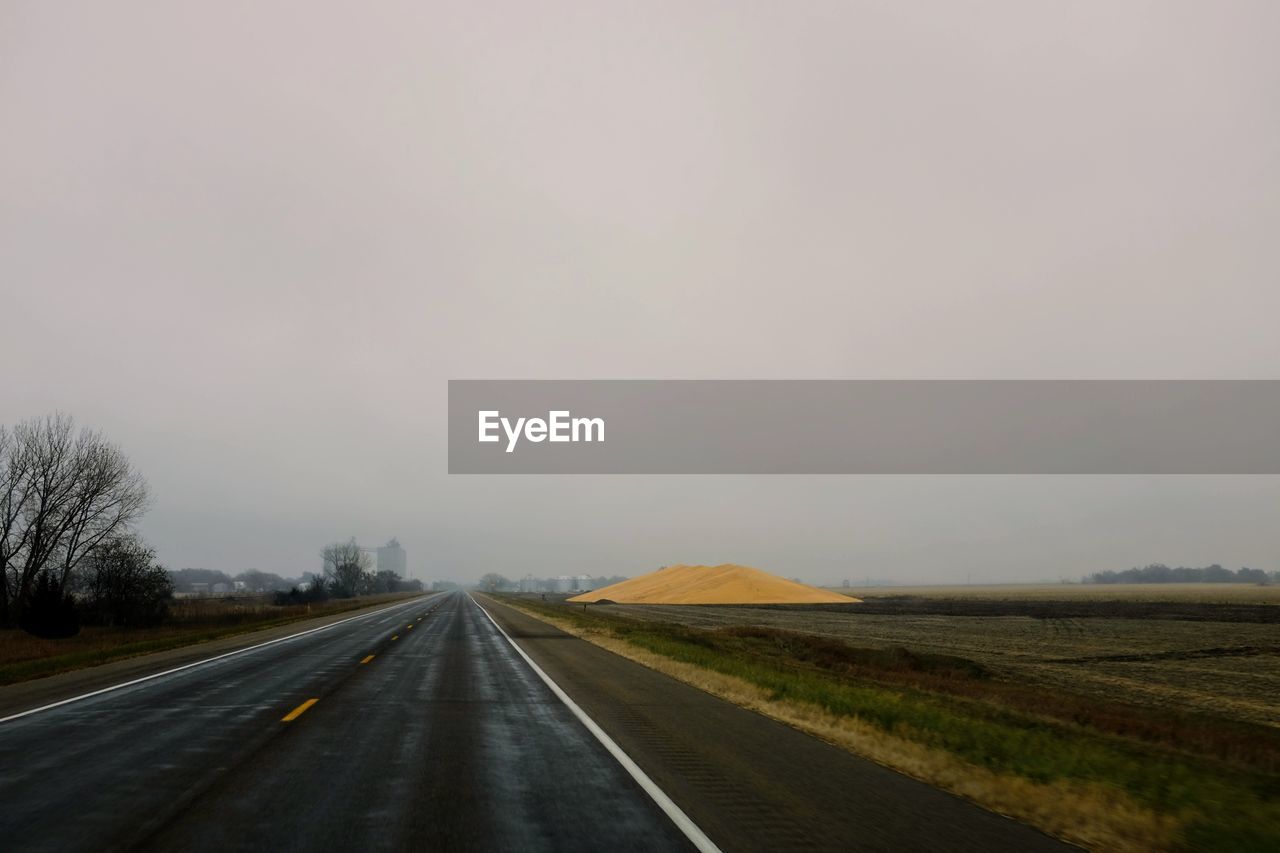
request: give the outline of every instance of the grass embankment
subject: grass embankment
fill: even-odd
[[[708,630],[587,613],[580,608],[505,597],[504,601],[583,637],[660,670],[1050,832],[1096,849],[1280,850],[1280,731],[1267,727],[1114,703],[995,678],[979,665],[959,658],[899,650],[859,649],[834,640],[779,630],[743,627]]]
[[[173,602],[169,619],[165,624],[151,628],[116,628],[85,626],[76,637],[53,640],[38,638],[17,629],[0,631],[0,686],[101,664],[115,660],[163,651],[291,623],[320,616],[335,614],[409,597],[418,593],[399,593],[350,599],[337,599],[312,604],[276,605],[259,598],[189,599]]]

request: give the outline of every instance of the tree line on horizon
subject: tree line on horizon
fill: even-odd
[[[373,571],[366,555],[348,549],[348,543],[336,543],[322,550],[322,555],[339,556],[332,564],[327,557],[324,573],[304,572],[299,576],[287,578],[275,573],[251,569],[233,576],[220,570],[191,568],[168,571],[175,593],[183,594],[207,593],[211,595],[244,594],[273,594],[275,604],[313,603],[330,599],[400,592],[418,592],[424,589],[421,581],[404,579],[398,573],[387,570]]]
[[[1245,567],[1233,571],[1216,564],[1205,567],[1182,567],[1172,568],[1163,564],[1151,564],[1144,567],[1136,567],[1120,571],[1109,570],[1095,573],[1084,578],[1084,583],[1105,584],[1195,583],[1248,583],[1257,584],[1280,583],[1280,571],[1268,571]]]
[[[250,569],[233,575],[221,570],[200,568],[183,568],[167,572],[177,593],[191,594],[197,592],[202,584],[211,594],[220,585],[224,586],[226,591],[241,591],[251,593],[270,593],[278,591],[286,591],[295,586],[305,586],[321,575],[306,571],[295,577],[284,577],[276,573]]]
[[[306,574],[307,580],[294,584],[288,590],[278,589],[275,594],[275,604],[309,603],[335,598],[350,598],[369,595],[404,592],[421,592],[424,586],[420,580],[405,580],[398,573],[388,570],[375,570],[368,552],[360,547],[355,539],[344,542],[335,542],[323,548],[320,553],[323,563],[323,574]]]
[[[499,573],[491,572],[484,574],[476,584],[479,589],[490,592],[507,591],[519,591],[525,581],[510,579]],[[593,590],[628,580],[629,576],[615,575],[613,576],[595,576],[591,578]],[[555,591],[555,578],[533,578],[535,589],[529,591],[548,592]]]
[[[303,572],[298,577],[287,578],[275,573],[251,569],[232,576],[224,571],[200,568],[186,568],[168,572],[177,592],[188,594],[205,591],[212,594],[235,593],[261,594],[274,593],[277,604],[307,603],[336,598],[348,598],[366,595],[402,592],[419,592],[423,590],[422,581],[402,578],[398,573],[388,570],[375,570],[367,552],[353,538],[345,542],[335,542],[321,549],[323,572]]]

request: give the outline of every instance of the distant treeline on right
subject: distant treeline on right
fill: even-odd
[[[1187,567],[1172,568],[1162,564],[1153,564],[1140,568],[1136,567],[1121,571],[1106,571],[1095,573],[1084,578],[1085,583],[1111,584],[1154,583],[1252,583],[1257,584],[1280,583],[1280,571],[1267,572],[1263,570],[1243,567],[1235,572],[1216,564],[1201,568]]]

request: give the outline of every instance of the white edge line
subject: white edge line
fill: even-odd
[[[468,594],[471,599],[523,659],[552,691],[572,712],[587,729],[625,769],[698,850],[704,853],[721,853],[720,849],[705,834],[635,762],[594,722],[530,657],[507,633],[478,601]]]
[[[393,604],[375,611],[350,617],[325,625],[222,654],[103,688],[0,718],[0,724],[131,686],[156,679],[210,663],[318,632],[328,630],[348,622],[385,613],[394,608],[405,606],[410,602]]]

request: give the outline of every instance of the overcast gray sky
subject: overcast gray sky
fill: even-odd
[[[1276,2],[596,3],[4,2],[0,17],[0,423],[63,409],[122,444],[150,480],[157,503],[141,527],[168,565],[295,573],[316,568],[318,547],[337,538],[402,539],[416,577],[471,579],[484,572],[636,574],[669,562],[742,562],[816,582],[871,576],[909,581],[1048,579],[1156,561],[1280,568],[1280,477],[451,477],[446,474],[445,397],[448,378],[1280,378],[1280,59]]]

